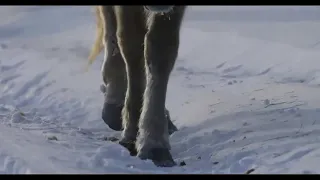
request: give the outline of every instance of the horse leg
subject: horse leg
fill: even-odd
[[[145,38],[145,49],[146,73],[147,79],[142,111],[139,126],[139,135],[136,144],[138,155],[141,159],[151,159],[158,166],[174,166],[175,164],[170,152],[170,148],[168,128],[168,122],[165,116],[165,103],[167,87],[170,73],[174,65],[178,53],[179,43],[179,35],[180,27],[184,12],[185,6],[178,6],[180,7],[175,7],[166,15],[162,15],[155,13],[151,13],[150,18],[149,30],[148,31]]]
[[[117,36],[118,42],[122,56],[125,62],[126,69],[127,75],[127,89],[125,99],[124,107],[122,113],[123,125],[124,129],[122,133],[122,137],[119,143],[124,146],[130,151],[131,155],[136,155],[135,143],[138,131],[138,123],[140,115],[140,112],[142,105],[144,88],[145,86],[144,61],[143,52],[144,47],[143,42],[146,31],[145,24],[144,14],[143,10],[141,6],[115,6],[114,9],[116,14],[117,26]]]
[[[103,24],[105,32],[104,33],[105,54],[105,58],[102,67],[102,76],[104,84],[101,88],[105,96],[105,99],[102,112],[102,118],[104,121],[111,129],[119,131],[122,129],[121,111],[122,111],[125,96],[126,86],[126,75],[125,64],[123,59],[120,53],[116,37],[116,33],[117,25],[115,16],[114,11],[112,6],[103,6],[101,10],[101,14],[104,19]]]
[[[121,114],[125,98],[125,93],[127,88],[125,63],[119,50],[119,46],[116,38],[117,24],[114,10],[112,6],[103,6],[101,12],[104,19],[103,23],[105,31],[104,35],[105,51],[105,58],[102,67],[102,75],[104,84],[102,85],[101,89],[105,96],[105,99],[102,112],[102,118],[107,125],[112,129],[118,131],[123,130],[122,123],[123,125]],[[168,110],[166,110],[166,116],[169,122],[168,126],[170,135],[177,130],[176,126],[172,122]]]

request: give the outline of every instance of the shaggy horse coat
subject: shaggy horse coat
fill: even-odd
[[[150,159],[158,166],[174,166],[175,164],[170,152],[169,134],[177,130],[169,118],[169,114],[165,107],[166,94],[169,77],[178,55],[180,28],[185,11],[186,6],[96,6],[97,28],[97,33],[96,40],[89,57],[89,65],[93,62],[98,54],[105,48],[105,56],[102,68],[102,75],[104,83],[101,89],[104,94],[105,101],[102,112],[102,118],[109,127],[115,130],[122,130],[122,137],[119,143],[128,149],[132,155],[136,155],[142,159]]]

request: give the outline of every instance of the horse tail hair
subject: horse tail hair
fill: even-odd
[[[90,52],[90,54],[88,58],[89,62],[88,63],[88,67],[94,62],[96,58],[101,52],[104,47],[103,38],[105,29],[104,24],[104,20],[102,12],[102,6],[95,6],[96,20],[96,38],[94,43]]]

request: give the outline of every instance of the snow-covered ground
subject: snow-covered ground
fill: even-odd
[[[92,7],[77,6],[16,6],[12,7],[0,6],[0,173],[242,173],[316,173],[320,173],[318,166],[320,160],[320,8],[316,6],[269,7],[221,6],[189,7],[182,29],[180,53],[174,70],[171,76],[168,92],[167,105],[179,130],[171,136],[172,154],[177,163],[183,162],[187,165],[170,168],[156,168],[151,161],[143,161],[130,155],[123,147],[110,141],[105,141],[105,137],[119,137],[121,133],[110,130],[100,118],[103,99],[99,86],[101,82],[100,71],[102,54],[88,73],[84,72],[87,61],[87,56],[95,37],[95,19]]]

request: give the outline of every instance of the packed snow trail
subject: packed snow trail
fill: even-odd
[[[178,59],[169,84],[167,102],[171,117],[180,130],[170,137],[173,158],[181,165],[171,168],[156,168],[151,161],[143,161],[130,155],[123,147],[107,139],[113,137],[120,138],[120,133],[109,129],[100,118],[103,98],[99,88],[101,82],[100,67],[103,59],[101,54],[88,73],[84,71],[87,61],[87,56],[94,40],[95,20],[92,7],[81,6],[0,6],[0,173],[173,173],[320,173],[317,163],[320,155],[319,131],[320,101],[319,91],[320,79],[320,52],[318,51],[320,42],[320,12],[317,6],[270,7],[266,6],[190,7],[187,12],[181,34],[181,45]]]

